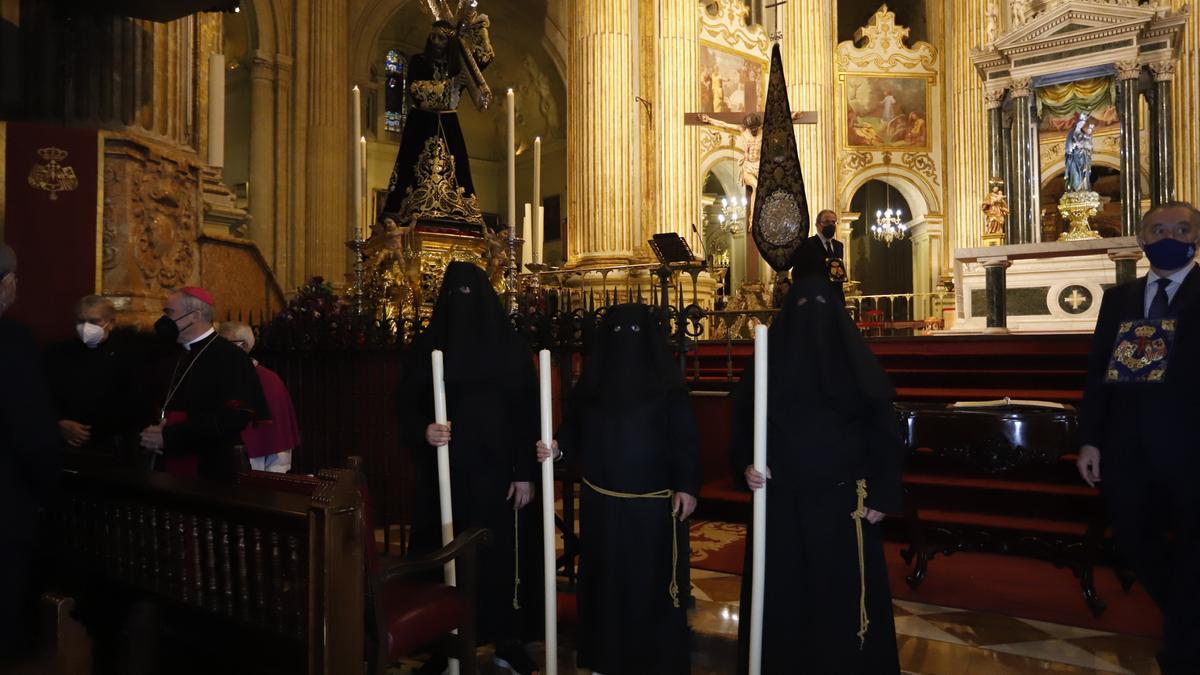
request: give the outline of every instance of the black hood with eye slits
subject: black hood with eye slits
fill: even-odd
[[[866,399],[892,400],[896,394],[889,378],[841,304],[841,297],[831,282],[821,276],[806,276],[794,282],[769,331],[769,386],[772,411],[785,414],[798,403],[821,401],[849,417],[854,415]]]
[[[649,307],[643,304],[620,304],[608,309],[593,336],[590,355],[574,393],[574,398],[581,403],[618,407],[641,404],[666,392],[687,390],[678,365],[671,353],[655,315]]]
[[[426,358],[424,369],[428,370],[428,354],[436,348],[444,352],[446,382],[456,382],[504,378],[519,370],[531,367],[531,355],[528,345],[516,332],[485,272],[475,265],[465,262],[451,262],[446,268],[440,292],[427,327],[413,342],[413,354]]]

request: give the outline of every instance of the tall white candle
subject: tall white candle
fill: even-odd
[[[534,175],[533,180],[533,217],[534,221],[533,230],[533,262],[541,264],[541,243],[540,236],[542,224],[540,216],[541,210],[541,140],[539,136],[534,139],[533,156]]]
[[[541,495],[542,499],[544,591],[546,674],[557,675],[557,612],[556,553],[554,527],[554,481],[553,460],[545,460],[541,466]],[[541,441],[550,447],[553,442],[551,363],[551,351],[543,349],[539,353],[539,366],[541,421]]]
[[[213,167],[224,167],[225,129],[225,58],[223,54],[212,53],[209,60],[209,87],[208,106],[209,132],[208,136],[209,164]]]
[[[442,542],[444,546],[452,542],[454,537],[452,507],[452,499],[449,456],[449,444],[437,447],[437,463]],[[448,422],[444,377],[444,367],[443,352],[434,349],[431,353],[435,422],[444,425]],[[456,563],[452,560],[444,565],[444,577],[446,585],[456,586]],[[459,675],[459,664],[457,659],[449,659],[450,675]]]
[[[544,207],[539,206],[537,209],[537,215],[535,222],[533,240],[533,255],[535,263],[540,264],[544,262]]]
[[[515,138],[515,96],[512,88],[508,88],[506,95],[507,137],[506,153],[507,169],[507,219],[506,224],[516,229],[516,161]]]
[[[766,527],[767,513],[767,487],[765,485],[753,493],[753,534],[751,615],[749,661],[749,675],[761,675],[762,649],[763,610],[765,583]],[[767,472],[767,432],[768,330],[765,325],[760,324],[755,327],[754,376],[753,460],[756,471],[765,476]]]
[[[360,236],[366,240],[370,234],[370,223],[374,218],[364,218],[362,214],[369,211],[367,170],[368,172],[367,153],[367,141],[364,135],[359,137],[359,165],[355,173],[359,176],[359,191],[356,195],[356,200],[358,216],[356,223],[356,227],[360,228]]]
[[[365,163],[365,147],[361,130],[361,99],[359,86],[355,85],[352,89],[351,113],[353,133],[352,137],[354,145],[352,171],[353,219],[352,233],[356,235],[362,233],[363,223],[363,198],[365,181],[361,168]]]
[[[532,231],[533,225],[533,220],[531,208],[531,204],[527,203],[524,206],[524,218],[522,224],[522,236],[523,240],[521,254],[521,270],[524,271],[527,264],[533,262],[532,247],[533,235]]]

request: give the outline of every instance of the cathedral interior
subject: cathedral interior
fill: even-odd
[[[276,670],[258,664],[246,672],[415,672],[428,649],[365,659],[377,626],[363,558],[408,554],[416,481],[401,410],[408,346],[430,320],[448,264],[465,261],[482,268],[528,346],[553,353],[554,411],[559,418],[586,354],[591,327],[616,303],[642,303],[661,312],[663,332],[686,380],[699,429],[703,485],[690,532],[692,673],[737,673],[738,617],[751,497],[728,476],[731,391],[753,360],[755,326],[770,324],[789,288],[788,268],[827,211],[836,224],[821,240],[850,317],[892,380],[905,448],[905,510],[884,522],[900,667],[910,673],[1158,673],[1164,625],[1152,599],[1115,551],[1098,492],[1073,473],[1090,344],[1106,290],[1150,271],[1137,228],[1143,215],[1159,205],[1200,200],[1200,10],[1182,0],[437,0],[0,0],[0,237],[20,258],[20,298],[4,316],[29,327],[40,348],[74,338],[73,308],[82,296],[107,298],[121,327],[147,334],[174,292],[203,287],[219,321],[246,322],[258,341],[252,355],[279,374],[294,400],[301,438],[289,483],[247,474],[243,496],[196,481],[66,472],[61,489],[70,505],[55,538],[129,595],[155,596],[179,609],[172,646],[198,654],[168,672],[242,672],[181,635],[254,634]],[[559,472],[554,497],[561,671],[575,673],[574,637],[579,478]],[[46,592],[40,620],[52,627],[40,657],[12,672],[85,673],[101,660],[99,641],[71,617],[72,597]],[[1037,404],[963,421],[944,412],[955,404],[1021,400]],[[345,519],[365,512],[357,485],[369,486],[372,518]],[[494,672],[490,648],[479,651],[479,672]],[[780,213],[780,190],[794,196],[795,212]]]

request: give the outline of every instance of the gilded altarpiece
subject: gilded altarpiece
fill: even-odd
[[[905,197],[911,211],[910,233],[913,243],[913,291],[919,302],[918,312],[930,315],[938,310],[930,304],[929,294],[936,291],[945,263],[944,221],[945,185],[943,134],[944,113],[940,56],[933,46],[922,41],[907,47],[910,28],[895,24],[895,16],[884,4],[865,26],[856,31],[856,40],[839,43],[835,54],[838,142],[836,191],[842,224],[838,237],[847,243],[846,260],[855,260],[851,245],[851,203],[857,191],[871,179],[887,182]]]

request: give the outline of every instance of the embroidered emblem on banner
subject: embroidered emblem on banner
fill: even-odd
[[[28,183],[30,187],[48,192],[50,200],[57,200],[58,192],[68,192],[77,189],[78,181],[73,167],[62,163],[68,155],[67,151],[54,147],[47,147],[36,150],[38,154],[46,164],[34,164],[28,176]]]
[[[848,278],[843,260],[839,258],[831,258],[826,261],[826,265],[830,281],[837,283],[845,283]]]
[[[1147,319],[1121,322],[1104,381],[1112,383],[1156,383],[1164,381],[1168,368],[1170,355],[1176,331],[1176,319]]]

